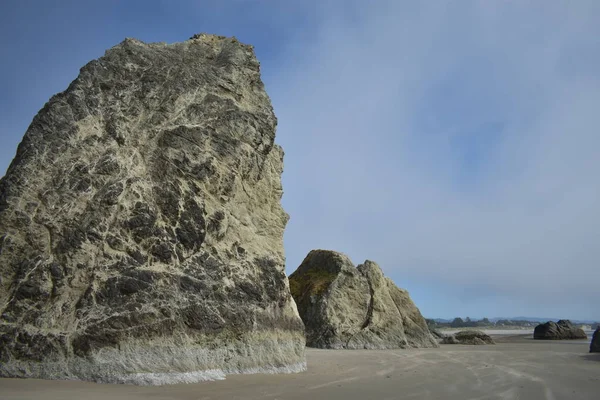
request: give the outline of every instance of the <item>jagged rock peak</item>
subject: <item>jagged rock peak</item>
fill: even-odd
[[[85,65],[67,90],[52,97],[32,121],[5,176],[0,181],[0,376],[87,380],[147,384],[189,382],[236,372],[295,371],[305,368],[303,325],[298,315],[284,271],[283,233],[288,217],[280,205],[283,150],[274,144],[276,118],[260,77],[259,64],[251,47],[230,38],[201,34],[183,43],[145,43],[131,38],[108,50],[104,56]]]
[[[338,252],[326,250],[312,250],[293,274],[289,277],[291,290],[306,328],[307,346],[323,348],[374,349],[420,347],[437,347],[437,341],[431,334],[423,317],[410,298],[408,292],[397,287],[392,280],[386,278],[378,264],[369,260],[356,267],[346,255]]]

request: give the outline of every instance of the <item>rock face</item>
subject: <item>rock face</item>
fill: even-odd
[[[494,340],[490,336],[485,333],[481,331],[471,330],[466,331],[460,331],[453,335],[445,336],[442,340],[441,344],[453,344],[474,345],[478,345],[495,344]]]
[[[229,373],[271,371],[296,371],[304,369],[304,329],[291,296],[284,269],[283,234],[288,217],[280,205],[283,150],[274,144],[276,119],[261,79],[253,48],[234,39],[201,34],[179,44],[148,44],[129,38],[82,68],[79,76],[65,91],[52,97],[32,122],[5,177],[0,182],[0,376],[70,379],[147,384],[190,382]]]
[[[582,329],[574,327],[569,320],[559,320],[557,323],[550,321],[535,327],[534,332],[534,339],[541,340],[558,340],[581,339],[587,339],[587,336]]]
[[[598,327],[594,332],[591,343],[590,344],[590,353],[600,353],[600,327]]]
[[[389,278],[385,278],[380,268],[376,263],[369,261],[355,267],[346,255],[332,251],[312,250],[299,267],[290,277],[290,287],[306,329],[307,345],[312,347],[338,349],[375,349],[421,347],[437,347],[437,341],[431,334],[423,317],[410,298],[408,292],[398,288]]]

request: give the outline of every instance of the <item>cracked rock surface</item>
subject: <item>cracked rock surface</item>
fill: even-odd
[[[423,317],[409,296],[408,292],[397,287],[391,279],[384,277],[382,270],[376,263],[368,260],[356,268],[346,254],[325,250],[312,250],[299,267],[290,277],[291,290],[306,328],[307,345],[311,347],[339,349],[374,349],[438,347],[437,341],[431,334]]]
[[[0,181],[0,376],[87,380],[143,384],[191,382],[228,373],[295,371],[305,368],[303,325],[292,298],[284,268],[283,233],[288,217],[280,205],[283,150],[275,144],[276,118],[260,77],[259,64],[251,47],[231,38],[201,34],[179,44],[146,43],[130,38],[107,51],[104,56],[85,65],[67,90],[52,97],[31,123],[6,174]]]

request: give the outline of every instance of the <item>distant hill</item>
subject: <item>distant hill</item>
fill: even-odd
[[[510,317],[490,318],[490,321],[497,322],[495,321],[502,320],[523,321],[527,321],[543,323],[549,321],[557,321],[561,319],[568,319],[570,318],[550,318],[530,317],[526,317],[521,316],[517,317]],[[580,320],[570,319],[573,323],[578,324],[591,324],[599,321],[589,320]]]
[[[540,323],[550,321],[557,321],[561,318],[550,318],[532,317],[528,317],[521,316],[517,317],[502,317],[490,318],[490,321],[494,321],[495,322],[499,320],[523,321],[540,322]]]
[[[524,321],[542,323],[549,321],[557,321],[561,319],[569,319],[569,318],[564,318],[548,317],[544,318],[540,317],[534,317],[518,316],[516,317],[501,317],[489,318],[489,321],[495,323],[500,320],[519,321]],[[592,324],[597,323],[600,321],[590,320],[582,320],[570,319],[571,322],[575,324]],[[443,324],[452,322],[455,318],[431,318],[434,322]]]

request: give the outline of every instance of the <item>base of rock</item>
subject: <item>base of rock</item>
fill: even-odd
[[[75,357],[67,359],[37,362],[31,361],[11,360],[0,365],[0,376],[18,378],[91,381],[99,383],[144,385],[158,385],[200,382],[225,379],[225,375],[236,374],[279,373],[296,373],[306,370],[304,337],[283,332],[277,334],[256,332],[246,335],[236,342],[218,343],[212,342],[208,345],[194,345],[189,338],[154,340],[150,343],[135,341],[120,344],[120,348],[104,348],[87,357]]]

